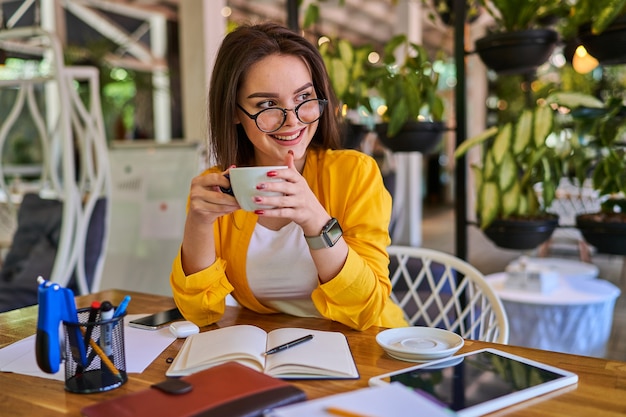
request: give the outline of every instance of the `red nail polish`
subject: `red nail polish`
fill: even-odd
[[[257,184],[256,189],[261,190],[266,188],[266,185],[263,183],[259,183],[261,184]]]
[[[258,215],[262,215],[264,214],[264,210],[262,210],[258,209],[260,210],[255,210],[254,213]]]
[[[259,203],[262,201],[262,198],[258,196],[255,196],[253,199],[254,202]]]
[[[274,177],[278,175],[277,172],[278,171],[268,171],[267,174],[268,177]]]

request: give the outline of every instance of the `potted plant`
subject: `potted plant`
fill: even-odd
[[[455,18],[454,13],[454,0],[421,0],[422,5],[427,12],[429,19],[436,24],[440,22],[445,25],[452,26],[454,25]],[[481,10],[480,0],[465,0],[465,20],[468,24],[474,22],[480,16]]]
[[[603,65],[610,65],[626,63],[626,0],[573,0],[570,5],[567,19],[563,19],[563,23],[560,28],[560,32],[565,39],[578,39],[588,52]]]
[[[507,74],[532,72],[549,58],[558,40],[558,34],[555,30],[548,28],[553,22],[555,17],[564,16],[567,11],[565,3],[559,0],[478,0],[495,21],[495,31],[475,41],[475,48],[481,59],[488,67],[499,73]]]
[[[557,188],[565,172],[566,163],[572,152],[572,146],[567,136],[558,134],[563,128],[559,120],[559,113],[552,108],[560,106],[572,109],[594,102],[592,97],[579,93],[561,93],[550,95],[534,108],[523,110],[516,121],[492,127],[480,134],[463,142],[455,152],[455,158],[459,157],[475,146],[484,146],[481,163],[470,166],[475,178],[477,216],[480,227],[490,239],[500,247],[525,250],[535,248],[547,240],[558,225],[558,217],[550,212],[550,207],[555,198]]]
[[[587,178],[591,178],[592,188],[598,193],[601,207],[600,212],[580,214],[576,216],[576,225],[587,242],[596,247],[599,252],[613,254],[626,255],[626,110],[622,97],[608,97],[605,102],[598,100],[590,105],[572,112],[577,140],[572,159],[575,163],[573,174],[580,185]]]
[[[373,120],[369,89],[366,80],[366,74],[370,67],[368,60],[369,55],[373,52],[373,47],[369,45],[355,46],[347,40],[338,38],[332,39],[328,38],[326,42],[321,43],[319,50],[323,58],[334,90],[341,105],[340,112],[345,123],[343,127],[344,131],[344,147],[351,148],[357,148],[365,135],[372,128]]]
[[[376,110],[382,122],[376,125],[376,131],[381,142],[389,149],[396,152],[410,152],[415,151],[427,153],[440,141],[446,125],[442,122],[444,109],[443,100],[438,93],[438,85],[439,75],[435,70],[426,50],[421,46],[409,41],[406,35],[400,34],[393,37],[385,46],[381,64],[372,68],[367,75],[368,83],[374,94],[379,96],[385,103]]]
[[[553,110],[547,105],[524,110],[517,121],[489,128],[485,132],[462,143],[455,152],[456,159],[463,155],[474,146],[485,145],[481,164],[475,164],[470,167],[474,175],[477,195],[476,206],[480,227],[498,246],[513,249],[533,249],[549,238],[558,223],[558,218],[546,212],[555,197],[556,188],[563,172],[558,149],[547,144],[546,140],[552,131],[554,120]],[[540,201],[536,191],[537,183],[542,183],[543,197]],[[539,233],[532,233],[532,221]]]

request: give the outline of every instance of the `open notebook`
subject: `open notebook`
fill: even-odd
[[[166,373],[167,376],[184,376],[226,362],[235,361],[272,376],[285,379],[355,379],[360,377],[346,338],[341,332],[320,331],[301,328],[283,328],[274,330],[268,333],[258,327],[250,325],[237,325],[192,335],[187,338],[180,351]],[[263,355],[267,350],[311,334],[313,339],[270,355]]]

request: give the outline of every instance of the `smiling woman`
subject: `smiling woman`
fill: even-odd
[[[315,46],[299,35],[279,25],[268,23],[254,26],[242,26],[225,37],[216,59],[209,94],[209,114],[211,145],[217,164],[192,181],[189,199],[189,208],[181,250],[174,262],[170,279],[176,304],[187,319],[201,326],[218,321],[224,313],[226,296],[230,293],[242,306],[260,313],[282,312],[298,316],[321,317],[361,330],[374,325],[389,327],[407,326],[401,310],[391,299],[386,248],[390,242],[388,231],[391,212],[391,198],[384,186],[378,164],[368,155],[352,150],[340,150],[338,103],[321,56]],[[236,166],[266,167],[260,178],[252,183],[254,205],[240,204],[242,195],[232,196],[220,190],[230,188],[229,170]]]

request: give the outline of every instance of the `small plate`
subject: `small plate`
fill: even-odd
[[[405,361],[416,362],[424,362],[447,357],[458,351],[464,344],[464,340],[458,335],[452,332],[442,329],[419,326],[407,327],[390,329],[380,332],[376,337],[377,343],[393,358]]]

